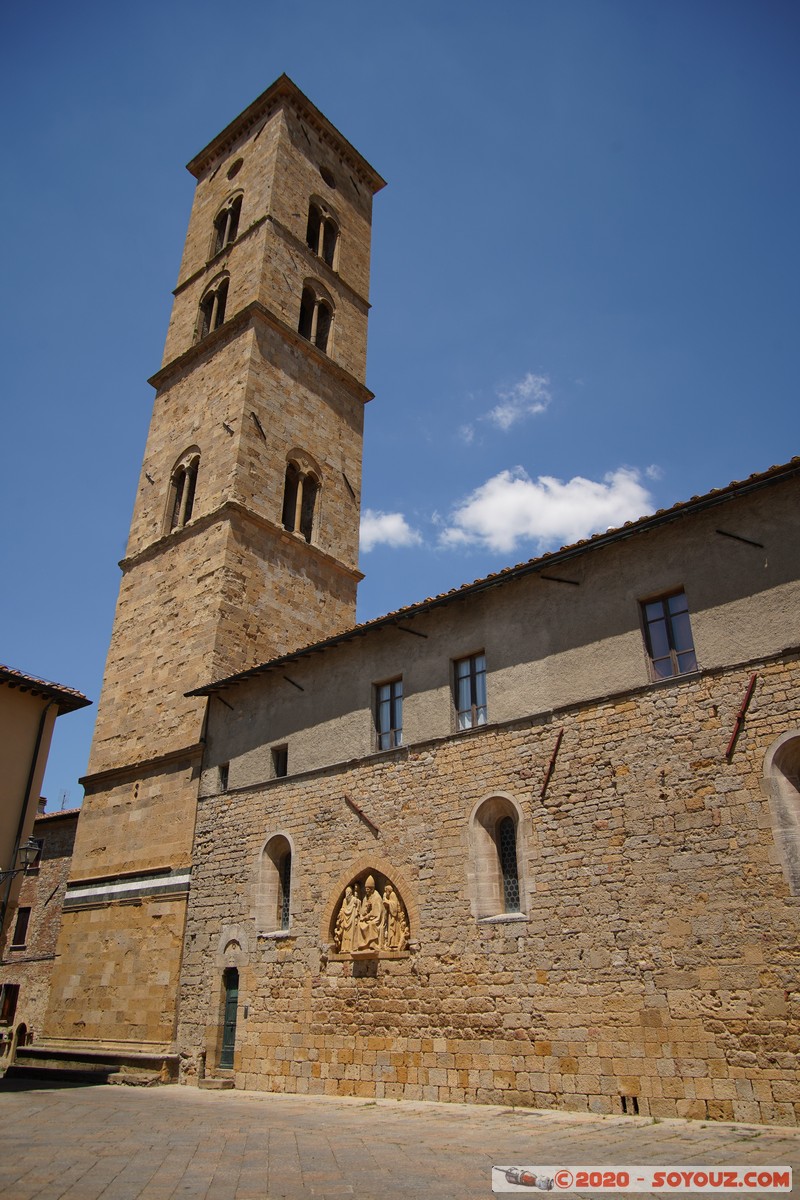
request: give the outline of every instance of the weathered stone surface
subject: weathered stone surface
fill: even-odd
[[[206,798],[199,809],[192,902],[187,926],[180,1039],[215,1052],[220,984],[211,952],[220,922],[248,924],[254,881],[248,869],[270,831],[289,831],[294,845],[290,936],[279,947],[259,941],[243,969],[236,1069],[239,1086],[346,1095],[402,1095],[620,1112],[620,1095],[637,1096],[640,1113],[762,1120],[797,1120],[797,1070],[791,1054],[782,1063],[773,1048],[798,1035],[797,1016],[785,999],[797,969],[796,906],[773,854],[772,832],[759,820],[768,802],[760,788],[765,752],[791,714],[773,700],[798,686],[796,655],[756,663],[760,698],[748,715],[746,743],[726,762],[726,723],[706,721],[709,708],[733,714],[742,696],[742,668],[681,680],[626,696],[371,758]],[[404,961],[378,961],[372,974],[332,959],[327,911],[355,863],[370,859],[402,881],[412,909],[411,954]],[[512,794],[519,805],[523,918],[481,922],[470,913],[468,824],[475,801],[497,792]],[[714,778],[695,826],[677,822],[695,791],[693,762],[714,762]],[[615,729],[615,753],[600,772],[626,765],[607,795],[598,797],[598,765],[611,727]],[[558,764],[543,801],[538,788],[558,729],[564,730]],[[375,836],[342,801],[343,790],[356,797],[380,832]],[[738,835],[708,854],[721,822],[735,821]],[[520,764],[533,761],[537,783],[520,786]],[[643,846],[640,830],[658,831]]]
[[[164,354],[136,499],[101,696],[72,871],[75,885],[104,879],[121,888],[137,873],[178,873],[191,865],[199,757],[206,702],[186,693],[209,681],[340,631],[355,619],[363,407],[371,394],[364,388],[372,195],[384,183],[289,81],[281,80],[190,165],[197,185]],[[139,897],[134,907],[118,901],[72,907],[64,926],[46,1026],[50,1037],[169,1046],[174,1039],[186,896],[168,902]],[[289,460],[313,464],[318,491],[310,540],[283,527],[284,484]],[[313,278],[332,300],[334,315],[326,354],[297,333],[303,287]],[[335,269],[305,244],[309,204],[320,195],[339,226]],[[198,463],[193,507],[183,527],[173,528],[173,469],[189,455]],[[229,283],[224,322],[199,342],[199,305],[207,289],[224,276]],[[216,253],[215,218],[227,201],[242,194],[238,233]]]

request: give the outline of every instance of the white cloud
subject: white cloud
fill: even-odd
[[[520,466],[491,477],[455,508],[448,525],[439,536],[442,545],[455,547],[477,544],[501,552],[511,552],[520,542],[534,542],[539,550],[555,545],[567,544],[642,515],[652,508],[652,498],[640,480],[640,472],[623,466],[608,474],[599,482],[577,476],[566,482],[547,476],[532,480]]]
[[[485,415],[485,419],[490,421],[504,431],[526,417],[544,412],[551,400],[551,394],[549,389],[550,379],[546,376],[533,374],[529,372],[509,389],[505,391],[498,389],[496,393],[500,402]]]
[[[385,544],[393,548],[413,546],[421,543],[420,534],[409,525],[402,513],[385,513],[367,508],[362,515],[360,531],[360,545],[363,552],[368,552],[379,544]]]

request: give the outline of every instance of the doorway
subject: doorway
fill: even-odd
[[[239,984],[239,974],[237,968],[227,968],[223,974],[224,1002],[222,1041],[219,1065],[220,1069],[232,1069],[234,1064]]]

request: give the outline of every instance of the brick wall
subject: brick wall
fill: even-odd
[[[23,877],[18,906],[31,908],[25,948],[13,949],[8,946],[0,966],[0,984],[18,984],[20,989],[13,1026],[24,1022],[29,1031],[41,1032],[47,1005],[48,994],[62,916],[62,904],[69,871],[79,811],[41,815],[35,822],[32,836],[43,840],[41,859],[37,868]]]

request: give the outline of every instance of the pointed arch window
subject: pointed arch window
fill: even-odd
[[[298,332],[323,352],[328,352],[333,317],[332,304],[310,284],[306,284],[302,292]]]
[[[214,236],[212,256],[218,254],[227,246],[234,242],[237,236],[243,197],[240,193],[226,201],[214,220]]]
[[[258,931],[262,933],[275,933],[289,930],[291,915],[290,910],[292,866],[292,850],[289,840],[279,833],[268,840],[262,851],[259,866],[258,889],[256,904],[256,918]]]
[[[519,814],[511,798],[502,795],[490,797],[477,806],[472,818],[470,830],[471,861],[469,866],[473,897],[473,910],[478,919],[511,917],[521,913],[521,899],[522,893],[518,849]]]
[[[224,277],[209,288],[200,301],[196,340],[201,340],[216,329],[224,322],[229,283],[228,277]]]
[[[303,470],[294,460],[287,463],[282,516],[282,524],[287,531],[300,533],[309,544],[312,539],[319,486],[319,480],[311,470]]]
[[[337,257],[339,234],[339,227],[337,222],[326,206],[316,200],[312,199],[309,206],[309,211],[306,236],[306,241],[309,248],[329,266],[335,270]]]
[[[174,467],[171,475],[167,514],[167,533],[182,527],[191,520],[195,498],[200,456],[199,450],[193,449],[184,453]]]

